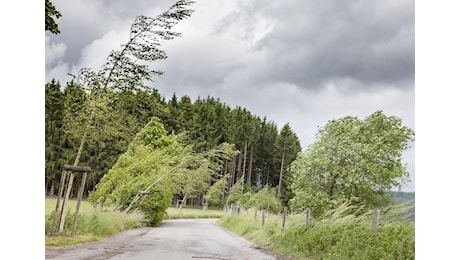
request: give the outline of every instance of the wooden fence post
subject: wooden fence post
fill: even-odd
[[[262,226],[264,226],[265,222],[265,209],[262,209],[262,217],[261,215],[262,221],[261,219],[262,223]]]
[[[254,220],[258,219],[257,218],[257,215],[258,207],[255,208]]]
[[[375,233],[378,229],[379,225],[379,219],[380,211],[379,209],[375,209],[374,211],[373,218],[373,229]]]
[[[308,207],[306,210],[306,224],[307,228],[309,226],[311,221],[310,210]]]
[[[58,193],[56,205],[55,209],[52,223],[51,227],[50,234],[52,237],[54,235],[56,222],[57,220],[59,223],[61,214],[58,215],[58,213],[60,205],[60,200],[63,194],[64,190],[65,183],[67,171],[64,169],[62,174],[61,176],[61,180]]]
[[[86,185],[87,172],[84,172],[83,175],[82,180],[78,193],[78,199],[75,214],[73,226],[71,236],[74,237],[76,232],[77,222],[80,206],[82,199],[84,191],[85,183]]]
[[[282,231],[284,231],[285,227],[286,218],[287,212],[287,207],[284,207],[283,213],[282,226]]]

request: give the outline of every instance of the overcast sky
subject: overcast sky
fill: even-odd
[[[415,130],[415,29],[415,5],[413,0],[352,0],[348,1],[290,0],[281,1],[271,0],[198,0],[193,7],[195,11],[191,18],[180,22],[175,29],[182,33],[182,37],[163,43],[169,59],[151,64],[152,68],[165,71],[164,76],[155,78],[152,86],[168,99],[175,93],[179,97],[187,94],[194,100],[198,97],[216,97],[231,107],[241,106],[260,116],[276,122],[279,129],[288,122],[300,139],[303,150],[314,141],[318,126],[324,126],[328,120],[354,115],[362,119],[380,109],[386,114],[399,117],[405,125]],[[61,34],[55,35],[46,32],[45,39],[46,72],[45,83],[54,78],[63,84],[71,78],[66,73],[73,73],[84,67],[98,69],[105,60],[110,50],[117,49],[128,40],[130,25],[138,15],[156,16],[175,2],[163,0],[154,1],[140,0],[53,0],[54,4],[63,16],[57,20]],[[415,191],[415,143],[403,155],[413,181],[404,187],[404,191]]]

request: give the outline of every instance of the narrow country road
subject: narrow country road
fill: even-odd
[[[175,220],[165,220],[162,224],[157,227],[151,228],[140,228],[126,231],[103,241],[88,243],[68,248],[46,248],[46,259],[60,259],[64,260],[75,259],[134,259],[138,260],[147,259],[169,260],[200,259],[241,259],[256,260],[283,259],[256,249],[254,245],[240,237],[220,227],[216,222],[217,219],[179,219]]]

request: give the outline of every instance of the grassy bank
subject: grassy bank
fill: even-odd
[[[260,212],[256,218],[254,210],[244,211],[238,216],[227,216],[218,220],[219,224],[248,239],[270,250],[299,259],[415,259],[415,222],[401,219],[400,210],[391,210],[382,215],[380,225],[377,232],[372,229],[372,214],[367,214],[357,217],[342,209],[320,219],[313,219],[309,226],[305,226],[305,215],[291,215],[287,217],[285,228],[282,232],[282,215],[267,214],[264,225],[262,227]]]

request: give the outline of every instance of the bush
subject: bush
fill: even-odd
[[[274,213],[279,213],[282,211],[283,207],[280,201],[277,199],[275,189],[268,186],[266,186],[263,188],[254,195],[251,198],[251,205],[259,208],[260,209],[265,209],[270,211]]]

